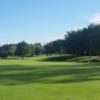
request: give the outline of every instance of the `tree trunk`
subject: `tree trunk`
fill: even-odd
[[[24,60],[24,56],[22,56],[22,60]]]

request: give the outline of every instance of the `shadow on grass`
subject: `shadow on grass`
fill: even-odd
[[[61,62],[69,60],[73,58],[76,58],[78,56],[71,55],[67,55],[65,56],[52,56],[42,60],[42,61],[55,62]]]
[[[13,86],[14,85],[28,84],[39,83],[52,84],[67,83],[65,84],[70,83],[81,82],[94,81],[96,80],[97,81],[99,80],[100,82],[100,69],[99,65],[100,65],[99,63],[93,64],[91,64],[87,63],[89,64],[85,64],[77,65],[79,64],[73,65],[62,65],[62,66],[58,64],[58,65],[39,66],[30,66],[20,65],[22,66],[16,65],[10,65],[6,66],[4,65],[0,65],[0,84],[5,85],[9,85]]]
[[[64,61],[69,62],[100,62],[100,57],[98,56],[80,56],[70,55],[67,55],[63,56],[53,56],[46,58],[40,61],[54,62],[66,62]]]

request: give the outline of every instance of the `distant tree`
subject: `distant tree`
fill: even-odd
[[[94,25],[92,24],[90,25],[86,28],[84,28],[80,30],[73,31],[67,32],[67,36],[66,34],[65,39],[66,48],[68,52],[69,53],[80,56],[87,55],[100,55],[100,25]]]
[[[54,49],[53,46],[54,48],[53,42],[51,42],[47,43],[45,46],[44,44],[45,54],[53,54],[54,53]]]
[[[8,45],[6,44],[1,47],[0,48],[0,57],[5,58],[7,58],[9,55],[8,49]]]
[[[34,46],[34,55],[38,55],[36,56],[43,54],[44,53],[44,49],[40,43],[35,43]]]
[[[15,56],[16,50],[16,44],[11,44],[9,45],[8,46],[8,50],[9,56]]]
[[[27,45],[29,46],[29,55],[27,56],[31,56],[30,57],[34,55],[35,49],[34,45],[32,44]]]
[[[63,40],[54,40],[56,41],[52,41],[48,43],[45,45],[44,44],[45,53],[48,54],[60,54],[61,55],[65,53],[66,52],[65,47],[65,41]]]
[[[17,56],[22,57],[23,60],[24,58],[24,57],[29,55],[30,54],[30,50],[28,49],[30,49],[28,44],[25,42],[23,41],[17,44],[16,53]]]
[[[65,45],[65,41],[61,39],[59,40],[55,40],[53,44],[54,44],[55,53],[58,54],[62,55],[62,54],[66,53]]]

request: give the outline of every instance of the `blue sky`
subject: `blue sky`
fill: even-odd
[[[20,41],[26,41],[30,43],[41,42],[46,42],[61,38],[63,38],[65,32],[70,30],[73,29],[82,28],[80,27],[86,26],[92,22],[95,23],[99,23],[100,21],[100,0],[0,0],[0,44],[9,43],[16,43]]]

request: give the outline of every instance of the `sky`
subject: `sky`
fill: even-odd
[[[0,0],[0,44],[11,43],[17,43],[21,41],[25,41],[29,43],[34,43],[39,42],[44,43],[57,39],[62,39],[66,33],[66,31],[68,31],[78,29],[86,26],[90,24],[91,23],[96,23],[96,24],[100,23],[100,0]]]

